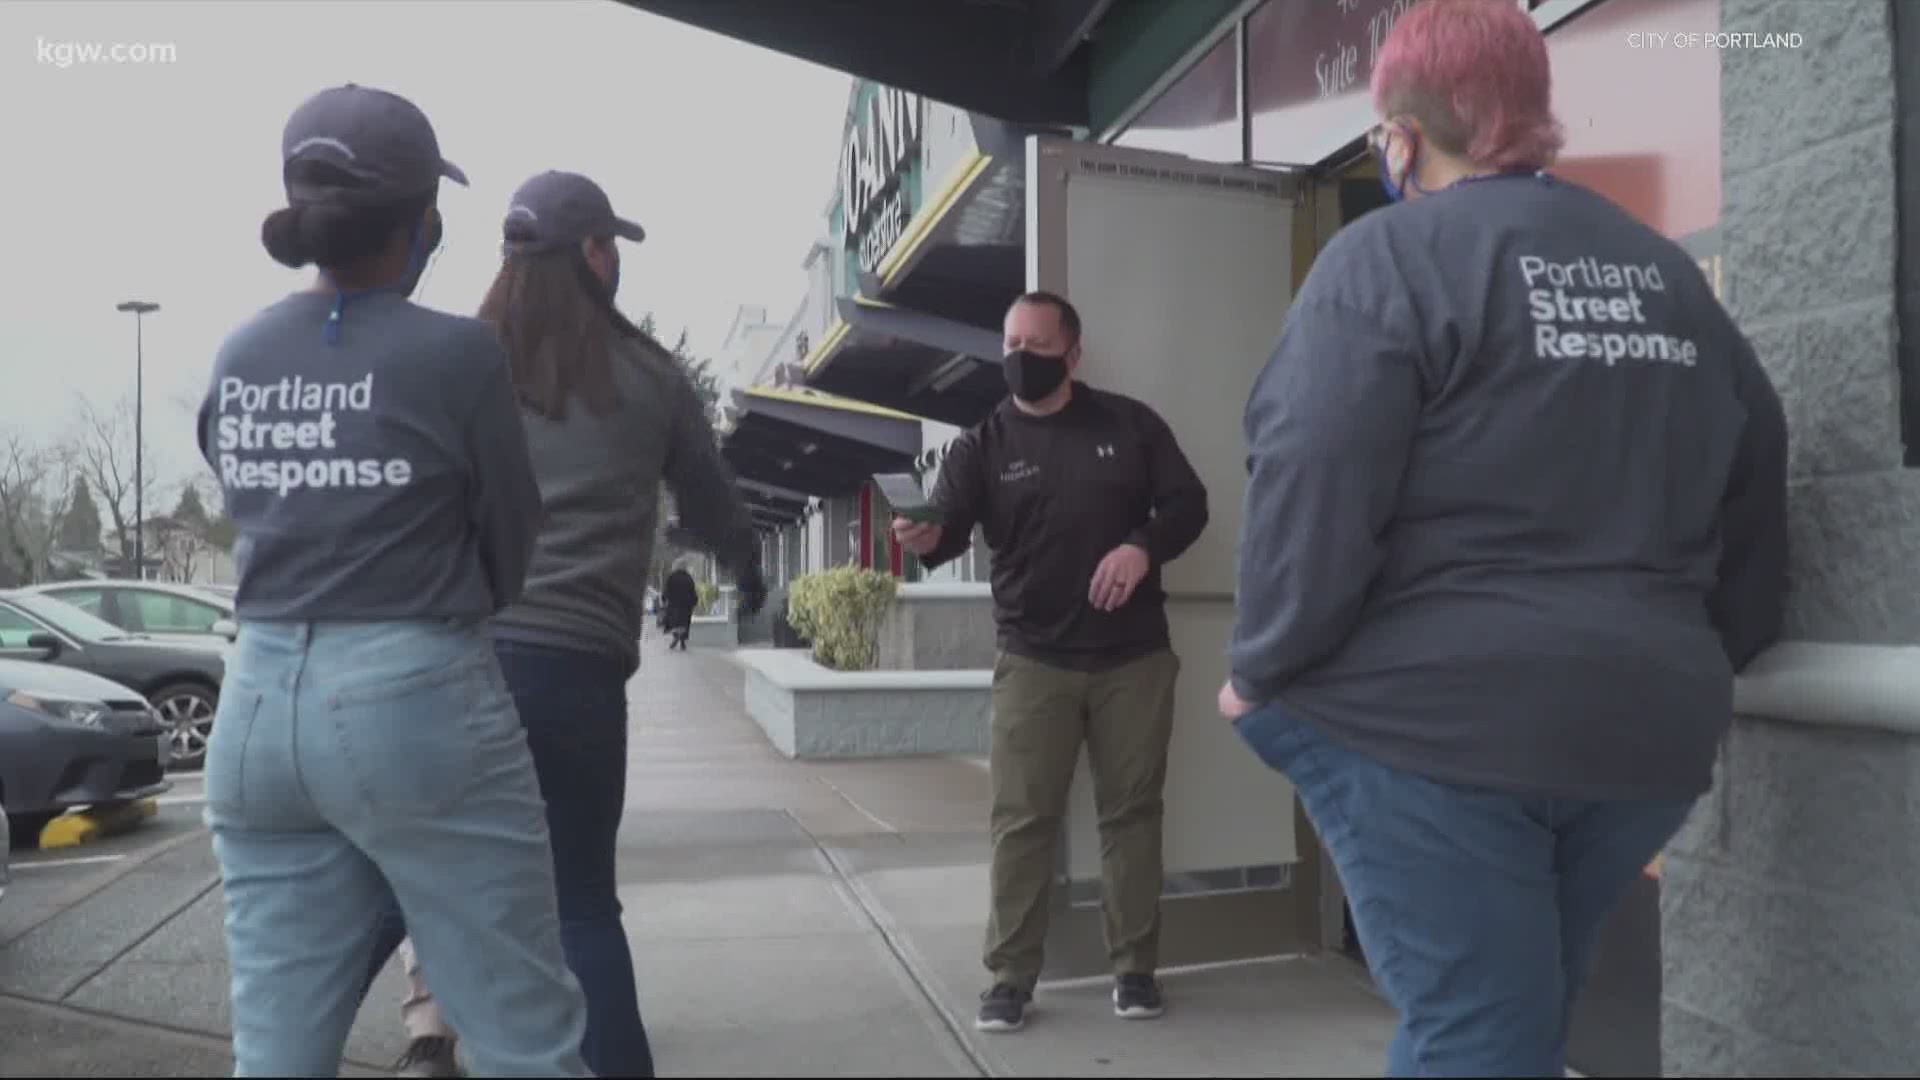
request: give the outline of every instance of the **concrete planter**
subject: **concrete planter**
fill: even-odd
[[[690,647],[731,649],[739,646],[739,625],[729,616],[696,616],[692,621],[688,640]]]
[[[748,711],[778,750],[788,757],[802,759],[887,757],[944,754],[980,755],[987,751],[991,702],[992,670],[837,672],[817,664],[805,649],[746,649],[737,654],[745,671],[745,702]]]
[[[990,669],[996,661],[997,645],[989,583],[925,582],[901,585],[879,633],[877,668],[883,670],[917,671]]]

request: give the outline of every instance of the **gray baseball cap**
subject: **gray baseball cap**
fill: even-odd
[[[286,178],[287,195],[292,204],[382,205],[433,192],[442,178],[467,186],[465,172],[441,157],[436,135],[427,117],[411,101],[391,93],[351,83],[320,91],[301,104],[290,117],[283,132],[283,174],[296,162],[314,160],[334,165],[359,180],[354,186],[322,185]]]
[[[590,237],[613,236],[640,243],[647,236],[642,226],[616,215],[605,192],[588,177],[570,172],[546,171],[529,179],[514,193],[503,226],[509,251],[549,250],[575,244]]]

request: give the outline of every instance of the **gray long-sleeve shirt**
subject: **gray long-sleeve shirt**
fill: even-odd
[[[1732,673],[1779,634],[1786,585],[1785,417],[1768,377],[1686,253],[1599,196],[1567,183],[1526,176],[1479,181],[1370,214],[1340,233],[1316,261],[1244,412],[1250,474],[1240,546],[1231,678],[1243,699],[1282,702],[1348,745],[1389,764],[1444,781],[1565,798],[1689,797],[1708,788],[1717,744],[1730,720]]]
[[[575,400],[561,420],[525,411],[526,435],[546,512],[522,598],[493,621],[494,637],[607,654],[636,665],[662,483],[671,491],[682,530],[736,573],[758,557],[758,536],[695,389],[669,353],[648,339],[627,340],[614,359],[614,380],[622,401],[617,409],[600,416]]]
[[[506,359],[491,328],[479,321],[422,308],[390,292],[361,296],[347,303],[337,344],[326,343],[322,329],[335,300],[331,294],[300,292],[261,311],[224,340],[198,416],[201,453],[215,470],[236,528],[237,614],[244,620],[357,621],[487,617],[519,597],[542,513]]]

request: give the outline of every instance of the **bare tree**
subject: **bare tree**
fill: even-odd
[[[9,576],[28,584],[46,578],[51,572],[52,556],[74,496],[72,456],[59,446],[38,445],[18,433],[11,433],[0,444],[0,560]]]
[[[75,463],[91,489],[97,503],[105,510],[123,560],[133,555],[133,530],[137,503],[143,502],[150,511],[155,507],[154,469],[144,469],[142,499],[135,500],[135,463],[133,403],[127,397],[104,411],[87,398],[78,400],[73,452]]]

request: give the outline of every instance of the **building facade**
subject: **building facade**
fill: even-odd
[[[723,442],[764,527],[764,553],[776,587],[800,575],[851,562],[911,579],[972,581],[984,573],[984,553],[925,573],[890,539],[890,516],[870,477],[876,472],[916,472],[926,485],[936,481],[940,451],[962,430],[957,425],[813,386],[829,360],[847,353],[849,332],[843,311],[857,304],[935,191],[926,178],[946,175],[975,152],[971,120],[965,111],[867,81],[856,81],[850,92],[839,165],[822,218],[823,236],[806,252],[807,294],[783,323],[771,321],[764,307],[742,305],[723,349],[730,415]],[[878,339],[853,343],[871,363],[924,363],[926,346]],[[795,459],[830,460],[817,469],[791,467]],[[966,361],[977,366],[999,353]]]
[[[1610,923],[1573,1036],[1576,1068],[1620,1075],[1903,1075],[1920,1059],[1920,906],[1912,887],[1920,868],[1920,454],[1920,290],[1911,279],[1920,229],[1910,115],[1920,108],[1919,13],[1886,0],[1516,0],[1546,31],[1568,146],[1556,171],[1603,193],[1692,250],[1752,341],[1785,400],[1793,439],[1793,559],[1789,638],[1744,674],[1715,792]],[[796,18],[715,28],[966,109],[972,144],[940,167],[927,156],[937,109],[900,110],[904,90],[862,88],[850,113],[848,161],[830,230],[836,297],[800,367],[812,393],[949,425],[972,423],[998,397],[994,328],[1005,303],[1046,271],[1047,217],[1032,208],[1063,185],[1150,173],[1163,185],[1271,183],[1295,208],[1284,236],[1300,274],[1333,231],[1381,202],[1363,134],[1373,119],[1364,94],[1375,50],[1396,17],[1419,0],[1031,0],[927,9],[923,43],[875,4],[795,4]],[[1300,916],[1326,942],[1338,920],[1337,889],[1304,841],[1291,881],[1335,902]],[[1106,148],[1054,173],[1032,135]],[[691,23],[717,17],[675,0],[629,0]],[[862,496],[838,492],[849,509],[826,520],[858,533]],[[864,436],[899,459],[906,441],[874,430]],[[939,437],[922,434],[915,462],[927,467]],[[766,512],[781,537],[790,500]],[[1212,433],[1190,425],[1180,437],[1204,443]]]

